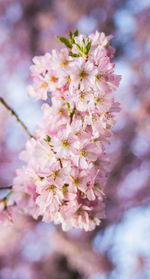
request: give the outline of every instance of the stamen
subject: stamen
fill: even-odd
[[[78,77],[79,76],[81,80],[88,75],[83,69],[80,73],[79,71]]]
[[[55,83],[58,79],[58,78],[54,76],[50,76],[50,81]]]
[[[48,85],[47,81],[46,83],[45,81],[40,87],[40,89],[46,88]]]
[[[69,144],[68,140],[63,140],[62,142],[62,146],[65,147],[69,146]]]
[[[81,151],[80,149],[79,155],[85,157],[89,156],[88,155],[88,151],[87,153],[86,151],[82,149]]]

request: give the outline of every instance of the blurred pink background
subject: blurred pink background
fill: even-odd
[[[56,35],[66,35],[69,30],[74,31],[77,27],[80,33],[88,34],[96,30],[115,35],[111,43],[116,49],[114,62],[116,66],[116,73],[123,75],[119,90],[115,94],[115,99],[121,103],[122,110],[116,117],[117,122],[115,126],[111,145],[108,150],[112,157],[112,171],[107,184],[106,218],[96,230],[90,233],[74,230],[64,234],[59,227],[33,220],[29,217],[17,216],[14,225],[7,227],[0,225],[0,279],[36,279],[40,278],[47,279],[126,279],[130,278],[139,279],[150,279],[150,131],[150,0],[83,0],[21,0],[0,0],[0,94],[17,113],[33,134],[37,122],[41,120],[40,103],[36,103],[26,96],[26,85],[31,82],[29,68],[33,56],[43,54],[54,48],[60,48],[60,43],[56,40]],[[0,186],[6,186],[11,184],[16,168],[22,164],[18,157],[19,152],[24,146],[27,138],[24,132],[4,108],[0,104]]]

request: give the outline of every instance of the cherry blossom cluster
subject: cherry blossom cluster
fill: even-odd
[[[112,92],[119,86],[120,76],[114,74],[114,65],[111,61],[115,50],[108,44],[112,36],[107,36],[103,33],[96,32],[86,37],[82,35],[78,35],[78,30],[74,33],[69,32],[69,39],[62,37],[57,37],[66,47],[59,50],[52,50],[52,53],[47,53],[43,56],[33,58],[33,63],[31,70],[33,81],[33,85],[28,87],[28,94],[36,100],[42,99],[46,102],[42,105],[43,121],[37,125],[35,138],[30,139],[26,145],[26,149],[22,152],[20,156],[26,163],[22,168],[17,170],[17,174],[13,182],[13,192],[12,196],[18,208],[28,214],[31,214],[35,219],[42,215],[43,221],[48,222],[52,221],[56,224],[62,224],[63,231],[73,228],[85,229],[85,231],[92,230],[100,223],[101,218],[104,218],[105,185],[110,171],[109,158],[105,150],[105,144],[109,143],[109,138],[112,134],[111,129],[114,124],[114,112],[119,112],[119,104],[115,102]],[[51,106],[47,97],[51,95]]]

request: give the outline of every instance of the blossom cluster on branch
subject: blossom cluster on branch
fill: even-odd
[[[112,133],[111,129],[114,124],[114,112],[119,112],[119,104],[115,102],[112,92],[119,86],[120,76],[114,74],[114,65],[111,61],[115,50],[108,44],[111,37],[97,31],[87,37],[79,35],[77,30],[75,33],[69,33],[69,39],[62,37],[57,37],[66,47],[59,50],[55,50],[40,57],[34,57],[31,69],[33,81],[33,85],[28,87],[28,94],[37,100],[41,99],[46,101],[43,105],[42,104],[43,122],[37,125],[35,138],[28,140],[25,150],[19,155],[26,163],[22,168],[18,170],[13,182],[13,190],[12,197],[18,209],[23,212],[32,215],[35,219],[42,215],[43,221],[48,222],[52,221],[56,224],[62,224],[63,231],[73,228],[80,228],[86,231],[94,229],[96,225],[100,225],[100,221],[104,216],[105,186],[110,169],[109,158],[105,150],[105,144],[109,143],[109,138]],[[45,100],[51,94],[52,106]]]

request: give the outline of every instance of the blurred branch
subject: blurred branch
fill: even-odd
[[[33,137],[30,133],[25,125],[19,118],[15,111],[9,106],[7,104],[1,96],[0,98],[0,102],[10,113],[10,114],[16,118],[16,120],[21,126],[29,137],[32,138]]]
[[[12,189],[13,186],[11,184],[10,186],[6,186],[2,187],[0,185],[0,190],[8,190]]]
[[[79,238],[70,237],[66,234],[61,231],[55,231],[52,235],[52,243],[51,243],[55,252],[61,253],[66,257],[67,257],[68,261],[72,267],[76,268],[80,273],[85,275],[86,276],[90,276],[97,273],[107,273],[111,271],[112,271],[113,267],[114,267],[107,253],[99,253],[94,250],[91,244],[83,241],[80,241]]]

